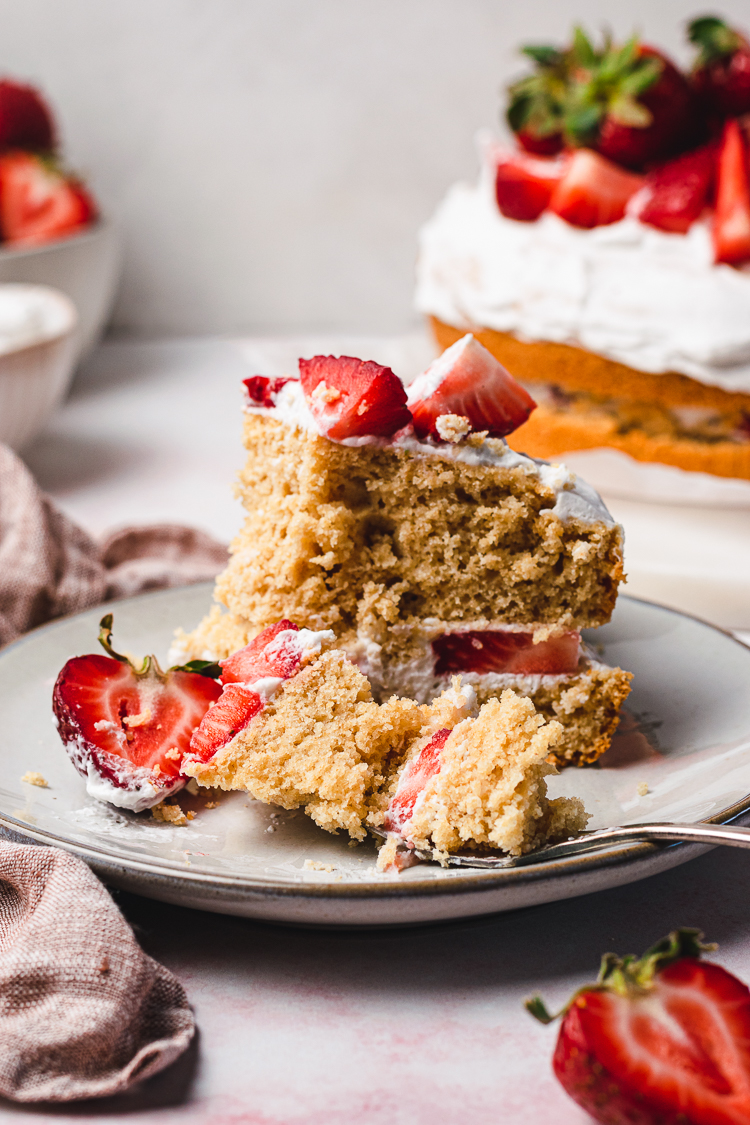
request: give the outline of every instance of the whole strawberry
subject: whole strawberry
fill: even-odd
[[[692,71],[692,84],[700,100],[707,109],[720,117],[737,116],[750,112],[750,40],[717,17],[708,16],[695,19],[688,25],[689,40],[700,49]]]
[[[553,47],[528,45],[521,49],[521,53],[530,58],[535,65],[534,72],[511,85],[508,90],[509,98],[506,119],[522,147],[535,155],[555,155],[563,148],[563,118],[568,82],[566,53]]]
[[[4,78],[0,83],[0,152],[15,148],[29,151],[46,152],[54,150],[56,146],[55,127],[51,112],[39,93],[33,87],[20,84]]]
[[[553,1059],[554,1072],[568,1094],[601,1125],[746,1125],[750,1120],[750,989],[722,967],[700,960],[701,953],[716,947],[704,945],[699,930],[676,930],[652,947],[641,959],[605,954],[597,982],[578,991],[565,1011]],[[527,1008],[544,1023],[552,1020],[538,997],[528,1002]]]

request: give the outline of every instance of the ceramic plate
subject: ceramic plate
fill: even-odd
[[[684,862],[706,850],[699,846],[633,844],[518,869],[487,871],[419,865],[398,876],[377,874],[373,844],[350,847],[345,839],[325,834],[299,811],[288,813],[251,801],[244,793],[222,794],[216,808],[206,809],[204,797],[192,798],[197,816],[183,828],[155,822],[148,813],[135,816],[92,801],[67,757],[52,722],[50,696],[58,670],[70,656],[96,650],[97,623],[108,607],[115,613],[115,639],[119,649],[165,657],[174,627],[195,625],[210,604],[211,587],[204,585],[150,594],[92,610],[35,630],[0,653],[0,828],[13,838],[60,846],[84,858],[105,881],[154,898],[208,910],[298,924],[338,925],[409,924],[478,915],[538,904],[628,883]],[[554,795],[580,794],[596,827],[650,820],[731,820],[750,808],[750,648],[705,623],[653,604],[621,597],[611,624],[586,635],[607,661],[634,672],[633,692],[613,746],[597,767],[565,771],[549,783]],[[39,771],[50,785],[43,789],[20,781],[26,771]]]

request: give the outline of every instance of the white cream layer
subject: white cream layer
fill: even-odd
[[[460,328],[485,327],[514,334],[525,341],[548,341],[572,344],[648,373],[677,372],[730,391],[750,392],[750,270],[714,264],[709,224],[696,222],[686,235],[665,233],[628,217],[615,224],[586,230],[573,227],[552,213],[545,213],[534,223],[506,219],[497,208],[491,175],[484,173],[478,185],[455,184],[420,233],[416,302],[418,310]]]
[[[477,446],[462,442],[436,442],[420,441],[409,427],[391,438],[365,437],[347,439],[340,444],[351,446],[379,445],[407,451],[417,456],[434,457],[475,465],[499,466],[507,468],[519,467],[537,478],[543,486],[553,491],[556,500],[552,510],[563,522],[571,518],[614,526],[614,521],[598,493],[563,465],[554,465],[514,451],[501,439],[489,439]],[[319,434],[314,418],[308,407],[299,380],[292,380],[283,386],[274,399],[275,405],[271,409],[246,403],[245,412],[271,417],[292,428],[298,428],[310,433]]]

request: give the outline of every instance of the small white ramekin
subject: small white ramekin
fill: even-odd
[[[0,354],[0,441],[18,451],[39,432],[64,396],[72,379],[78,346],[78,315],[72,301],[59,290],[39,285],[13,285],[8,288],[31,291],[46,304],[48,316],[47,330],[34,341]]]

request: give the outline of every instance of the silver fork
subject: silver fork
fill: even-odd
[[[454,854],[447,856],[448,865],[487,869],[513,868],[564,859],[595,849],[603,845],[613,845],[631,842],[647,842],[660,843],[687,842],[750,848],[750,827],[701,823],[693,824],[678,824],[666,822],[651,823],[612,827],[585,832],[560,843],[546,846],[521,856]],[[414,854],[420,859],[432,860],[431,853],[417,850]],[[386,836],[383,832],[375,830],[377,836]]]

